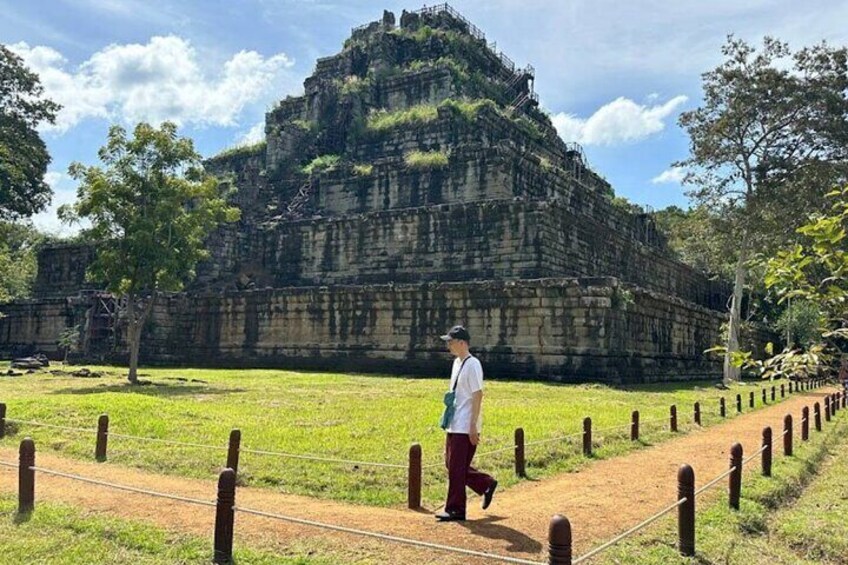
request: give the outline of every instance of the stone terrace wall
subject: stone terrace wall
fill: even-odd
[[[448,355],[437,336],[454,323],[465,323],[473,336],[472,350],[482,359],[488,375],[495,378],[533,377],[559,381],[598,380],[613,382],[717,376],[720,366],[700,353],[716,341],[720,315],[678,300],[631,287],[632,303],[621,300],[620,282],[611,278],[590,279],[544,279],[504,282],[451,283],[273,289],[201,296],[174,295],[156,309],[152,333],[144,343],[142,362],[232,366],[263,366],[415,374],[444,376],[449,363]]]
[[[37,261],[38,267],[34,290],[35,296],[64,296],[77,293],[81,289],[97,287],[85,281],[86,268],[94,258],[94,250],[91,246],[80,244],[65,244],[47,247],[40,249],[37,254]]]

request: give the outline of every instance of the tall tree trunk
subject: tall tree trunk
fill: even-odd
[[[746,274],[746,269],[748,238],[747,229],[743,232],[735,274],[734,285],[729,318],[729,322],[727,342],[727,348],[724,361],[723,380],[725,384],[729,384],[740,379],[740,369],[731,363],[733,354],[739,351],[739,337],[741,322],[741,310]]]
[[[128,379],[131,384],[137,384],[138,380],[137,373],[139,346],[140,348],[140,331],[139,326],[136,320],[136,309],[135,298],[131,293],[127,299],[127,314],[128,322],[127,335],[129,351],[129,366]]]

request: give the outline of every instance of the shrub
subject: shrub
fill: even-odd
[[[374,111],[369,114],[366,121],[366,130],[373,132],[381,132],[390,130],[404,125],[415,124],[423,124],[434,120],[438,117],[437,106],[430,104],[423,104],[410,107],[406,109],[389,112],[382,110]]]
[[[449,108],[467,121],[473,121],[477,116],[480,110],[485,107],[488,107],[496,110],[497,106],[494,101],[487,99],[466,100],[464,99],[446,99],[438,106]]]
[[[373,165],[369,164],[356,164],[352,167],[353,173],[357,176],[370,176],[373,172]]]
[[[418,170],[431,170],[446,167],[449,162],[449,153],[446,151],[414,151],[407,153],[404,157],[405,164],[408,168]]]
[[[322,155],[315,158],[308,164],[301,168],[302,172],[310,175],[314,173],[318,173],[324,171],[328,171],[334,169],[337,165],[340,159],[339,155],[328,154],[326,155]]]
[[[227,149],[212,157],[216,159],[258,155],[265,152],[266,148],[266,140],[261,141],[253,144],[246,144],[237,146]]]

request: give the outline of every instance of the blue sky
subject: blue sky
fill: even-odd
[[[74,199],[75,185],[65,174],[71,161],[94,162],[110,123],[173,120],[181,124],[181,133],[192,137],[201,153],[207,156],[257,136],[266,110],[274,101],[301,90],[303,79],[311,73],[316,58],[338,52],[351,27],[380,18],[383,10],[419,9],[422,4],[393,2],[300,0],[201,1],[105,0],[0,0],[0,40],[18,52],[41,76],[50,96],[65,106],[55,127],[42,132],[53,157],[47,178],[56,191],[52,208],[34,218],[38,226],[59,233],[70,233],[55,219],[55,207]],[[671,163],[687,156],[688,139],[676,124],[680,112],[697,107],[700,100],[700,74],[721,62],[720,47],[731,33],[756,44],[767,34],[788,41],[793,49],[825,40],[833,44],[848,44],[848,1],[718,0],[709,1],[459,0],[452,3],[520,66],[531,62],[536,68],[536,89],[564,140],[581,142],[592,167],[611,182],[618,194],[655,208],[688,203]]]

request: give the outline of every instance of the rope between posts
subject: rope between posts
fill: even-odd
[[[574,437],[578,437],[583,435],[583,432],[577,432],[571,434],[544,439],[531,442],[526,442],[525,447],[543,444],[547,443],[551,443]]]
[[[146,437],[129,435],[110,432],[106,432],[108,436],[118,438],[131,439],[176,445],[181,445],[209,449],[216,449],[228,450],[228,447],[224,446],[216,446],[201,444],[162,439],[158,438]]]
[[[94,429],[79,428],[57,425],[33,421],[21,420],[9,418],[5,418],[7,422],[12,422],[21,424],[25,424],[43,427],[58,429],[69,431],[81,432],[90,433],[95,433],[98,431]]]
[[[601,432],[619,430],[626,428],[631,428],[632,423],[628,422],[627,424],[623,424],[615,426],[605,427],[607,428],[592,428],[593,435],[596,432]]]
[[[361,466],[369,466],[391,468],[406,469],[407,465],[394,464],[388,463],[369,462],[320,457],[312,455],[304,455],[281,452],[240,448],[239,452],[246,453],[250,453],[262,455],[276,456],[288,458],[335,463],[356,465]]]
[[[107,482],[88,478],[33,466],[28,469],[38,472],[92,484],[140,494],[144,494],[153,496],[163,498],[195,504],[215,507],[217,503],[209,501],[185,497],[122,485]]]
[[[626,537],[647,526],[662,517],[688,500],[686,497],[684,497],[647,519],[628,530],[582,556],[573,560],[571,564],[576,565],[592,557],[605,550]]]
[[[737,469],[735,465],[728,470],[723,473],[714,479],[695,491],[696,496],[701,493],[708,489],[732,473]]]
[[[661,417],[663,418],[659,418],[648,420],[640,420],[640,425],[643,425],[656,423],[661,422],[666,423],[669,421],[669,417]]]
[[[486,452],[475,455],[479,458],[483,456],[491,455],[508,451],[513,451],[518,447],[514,445]]]
[[[540,562],[504,556],[427,542],[367,531],[327,524],[320,522],[234,506],[233,511],[269,518],[351,534],[359,535],[416,546],[443,551],[457,553],[496,560],[509,563],[515,563],[525,565],[545,565]]]
[[[13,468],[18,468],[19,466],[18,464],[14,464],[1,461],[0,462],[0,466],[8,467]]]
[[[763,445],[760,449],[755,452],[748,457],[744,459],[743,460],[743,466],[747,464],[750,461],[755,458],[768,449],[768,445]]]

